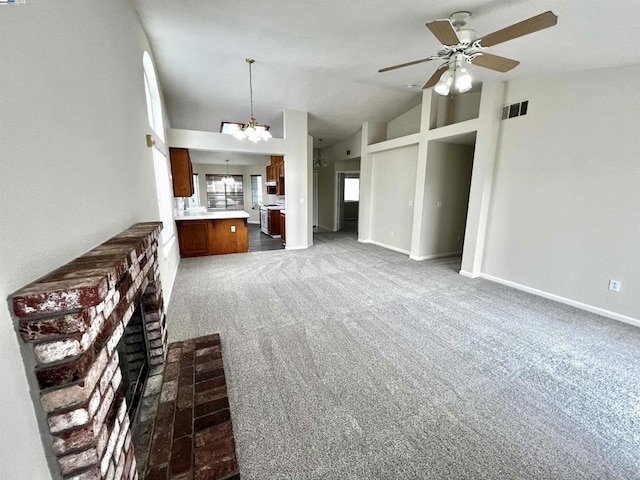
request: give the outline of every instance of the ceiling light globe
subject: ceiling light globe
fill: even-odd
[[[459,91],[457,92],[463,93],[469,91],[472,87],[472,79],[470,75],[466,69],[462,68],[457,71],[455,82],[455,88]]]
[[[447,70],[447,71],[443,73],[440,79],[434,88],[435,92],[440,95],[445,96],[449,94],[450,89],[453,82],[453,75],[451,70]]]

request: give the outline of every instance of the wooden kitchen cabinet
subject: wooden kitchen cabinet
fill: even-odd
[[[268,165],[266,168],[266,172],[267,182],[277,182],[278,175],[276,169],[274,165]]]
[[[170,157],[173,185],[174,197],[190,197],[194,194],[193,173],[192,163],[191,163],[188,149],[184,148],[178,148],[170,147]]]
[[[267,193],[270,194],[285,195],[285,183],[284,156],[271,156],[271,164],[266,167],[267,178],[267,182],[276,182],[276,186],[270,185],[267,186]]]
[[[276,164],[277,178],[276,182],[277,186],[278,195],[285,195],[285,184],[284,163],[283,159],[281,162]]]
[[[277,236],[281,234],[280,229],[280,210],[268,210],[269,218],[269,234],[272,236]]]
[[[208,239],[209,221],[205,220],[195,220],[191,221],[186,221],[176,222],[178,227],[179,248],[181,257],[186,257],[207,255],[209,249],[208,245],[209,243]]]
[[[179,249],[181,257],[188,257],[248,252],[248,230],[246,218],[229,218],[227,219],[217,219],[195,220],[176,221],[178,228]]]
[[[280,228],[281,242],[286,245],[286,234],[285,236],[286,230],[286,214],[284,211],[280,211]]]

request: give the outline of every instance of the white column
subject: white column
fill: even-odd
[[[311,200],[312,182],[312,153],[311,138],[308,134],[308,117],[306,112],[291,110],[284,110],[284,134],[286,145],[285,157],[284,161],[285,167],[286,229],[287,249],[298,249],[307,248],[313,244],[312,223],[312,204]]]
[[[413,212],[412,234],[410,252],[410,258],[414,259],[418,259],[424,254],[421,250],[422,240],[422,230],[425,192],[428,142],[427,138],[428,134],[431,115],[433,89],[430,88],[423,91],[421,110],[420,139],[418,146],[418,154],[416,170],[416,179]]]
[[[494,81],[496,82],[485,82],[482,87],[480,106],[471,184],[462,263],[460,274],[471,277],[478,277],[481,273],[488,214],[492,189],[492,185],[500,123],[501,106],[503,98],[504,82]]]

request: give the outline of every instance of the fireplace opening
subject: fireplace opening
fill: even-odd
[[[117,347],[124,390],[128,416],[133,425],[149,372],[149,343],[147,338],[145,326],[144,310],[139,303],[128,323]]]

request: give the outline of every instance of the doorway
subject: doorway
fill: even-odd
[[[336,196],[335,219],[334,231],[339,231],[353,233],[357,234],[358,228],[359,205],[360,187],[360,171],[336,171]]]

